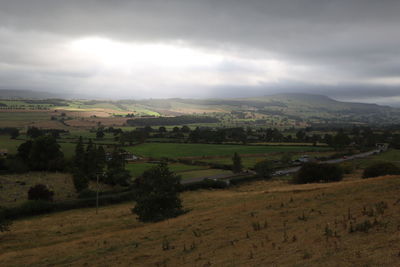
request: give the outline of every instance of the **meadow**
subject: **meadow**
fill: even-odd
[[[229,145],[207,144],[194,144],[172,143],[145,143],[136,146],[126,147],[126,150],[131,152],[136,155],[144,157],[151,157],[158,158],[167,157],[171,158],[194,157],[221,156],[231,156],[236,152],[240,154],[266,154],[280,152],[297,152],[320,151],[329,150],[329,148],[324,147],[302,146],[263,146],[241,145]]]

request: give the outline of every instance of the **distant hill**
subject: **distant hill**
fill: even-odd
[[[130,101],[160,113],[171,113],[178,114],[199,113],[203,111],[228,112],[250,112],[256,114],[275,116],[297,120],[305,120],[317,123],[383,123],[387,124],[396,123],[400,123],[400,109],[387,106],[383,106],[375,104],[344,102],[335,100],[323,95],[318,95],[294,93],[287,93],[253,98],[217,99],[158,99],[152,100]]]
[[[120,100],[116,101],[106,100],[83,100],[83,104],[88,108],[94,107],[101,108],[103,105],[112,110],[128,112],[132,111],[143,112],[150,114],[160,114],[166,116],[175,116],[193,114],[233,114],[229,119],[269,120],[282,124],[281,122],[290,120],[292,123],[283,123],[287,125],[307,123],[324,125],[325,124],[355,124],[359,123],[366,124],[370,123],[377,124],[391,124],[400,123],[400,108],[385,106],[374,104],[358,103],[338,101],[323,95],[318,95],[299,93],[284,93],[279,94],[248,98],[202,99],[183,99],[179,98],[163,99],[129,100]],[[66,95],[24,90],[0,90],[0,99],[38,99],[69,98]]]
[[[56,98],[60,98],[60,95],[47,92],[36,91],[26,90],[14,90],[0,89],[0,99],[41,99]]]

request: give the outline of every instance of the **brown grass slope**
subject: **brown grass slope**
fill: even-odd
[[[2,266],[200,266],[400,266],[400,176],[387,176],[374,179],[356,180],[320,185],[288,185],[283,182],[258,182],[227,190],[187,192],[183,194],[184,206],[191,211],[180,217],[157,223],[147,224],[138,222],[129,210],[134,206],[130,203],[100,208],[98,215],[91,209],[76,210],[22,220],[15,222],[11,231],[0,236],[0,261]]]

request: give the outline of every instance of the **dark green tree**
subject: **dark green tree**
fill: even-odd
[[[187,126],[185,125],[181,127],[181,131],[184,133],[189,133],[190,132],[190,128]]]
[[[105,135],[104,131],[102,129],[98,129],[96,133],[96,138],[98,139],[102,139]]]
[[[18,129],[16,128],[12,128],[10,134],[11,139],[16,139],[20,134]]]
[[[297,141],[304,141],[304,140],[306,136],[306,134],[304,130],[299,130],[296,134]]]
[[[114,185],[118,184],[122,186],[125,186],[129,185],[129,181],[131,178],[131,176],[129,171],[125,169],[125,165],[126,161],[123,155],[123,151],[117,148],[115,148],[111,156],[111,158],[107,163],[107,170],[105,178],[105,183],[109,184]]]
[[[291,162],[292,160],[292,154],[288,153],[284,153],[281,157],[280,161],[283,163],[287,164]]]
[[[258,176],[264,179],[271,179],[273,170],[271,162],[267,161],[269,160],[264,160],[255,164],[254,169]]]
[[[142,177],[136,179],[135,183],[136,199],[136,204],[132,211],[138,215],[138,219],[145,222],[154,221],[160,221],[168,218],[175,217],[183,213],[181,201],[179,197],[180,187],[180,177],[171,172],[166,164],[161,164],[148,170],[143,173]]]
[[[238,173],[242,171],[243,168],[241,158],[237,152],[235,152],[232,158],[233,165],[232,166],[232,170],[234,173]]]
[[[82,171],[84,170],[85,166],[85,154],[83,142],[82,136],[80,136],[77,144],[75,148],[74,165],[74,167]]]
[[[43,131],[36,127],[29,127],[27,131],[27,136],[28,136],[32,138],[36,138],[43,135]]]
[[[80,137],[77,144],[75,148],[74,164],[73,171],[73,180],[74,186],[77,192],[79,192],[83,190],[88,188],[89,182],[89,180],[86,174],[86,168],[85,170],[86,164],[85,160],[86,160],[84,147],[82,138],[80,135]]]
[[[97,149],[96,147],[93,143],[91,139],[89,139],[89,142],[86,148],[85,157],[85,167],[84,172],[87,177],[92,180],[95,180],[96,178],[97,166]]]
[[[33,142],[34,141],[29,140],[19,145],[19,146],[17,150],[17,157],[18,157],[24,161],[27,162],[29,161],[29,158]]]
[[[341,130],[333,137],[332,144],[336,149],[339,149],[344,147],[350,144],[351,142],[351,140],[349,136],[342,130]]]
[[[73,174],[73,183],[75,188],[77,192],[80,192],[86,189],[88,189],[89,185],[89,180],[85,173],[80,170],[74,170]]]
[[[30,151],[28,160],[28,164],[31,170],[44,171],[51,171],[62,170],[64,167],[64,156],[61,150],[59,145],[54,137],[50,136],[40,136],[33,141]]]
[[[102,172],[104,169],[106,165],[106,154],[104,149],[103,146],[100,145],[97,149],[96,156],[96,171],[98,172]]]

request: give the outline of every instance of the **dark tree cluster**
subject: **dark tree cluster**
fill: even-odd
[[[62,134],[69,133],[69,131],[60,129],[40,129],[36,127],[32,126],[34,127],[29,127],[27,131],[27,136],[33,139],[37,138],[38,137],[46,135],[50,135],[54,137],[55,138],[59,138],[61,133]]]
[[[20,134],[19,130],[17,128],[11,127],[7,127],[3,128],[0,128],[0,135],[10,135],[11,139],[16,139]]]
[[[85,149],[82,137],[80,137],[75,149],[75,154],[73,162],[73,175],[75,188],[79,192],[88,188],[89,181],[91,180],[96,181],[98,177],[100,181],[112,185],[116,185],[127,186],[131,177],[130,173],[125,168],[125,160],[123,152],[117,148],[107,157],[103,146],[96,146],[90,139]]]
[[[105,152],[102,146],[97,147],[90,139],[89,142],[85,150],[82,137],[80,137],[77,144],[75,148],[75,155],[73,161],[73,179],[75,187],[78,192],[88,188],[89,180],[96,180],[98,175],[102,172],[105,166],[106,159],[105,158]]]
[[[344,174],[343,170],[340,166],[336,164],[318,163],[305,163],[297,173],[294,177],[293,182],[299,184],[311,183],[322,182],[333,182],[342,180]]]
[[[10,155],[5,159],[0,159],[0,171],[4,172],[17,173],[25,172],[30,170],[35,171],[62,171],[66,169],[64,157],[59,145],[54,137],[46,135],[25,142],[20,145],[17,150],[16,156]]]

